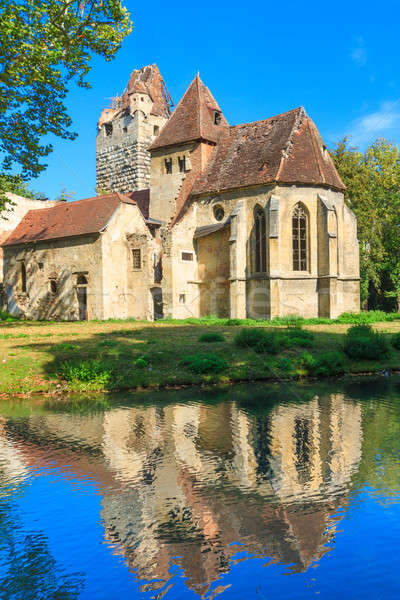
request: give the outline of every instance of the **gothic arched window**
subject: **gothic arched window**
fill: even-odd
[[[292,237],[293,259],[293,271],[306,271],[308,268],[308,215],[306,209],[302,204],[298,203],[295,207],[292,214]]]
[[[254,243],[255,241],[254,250],[254,269],[256,273],[266,272],[266,219],[264,210],[259,206],[255,208],[254,215]]]

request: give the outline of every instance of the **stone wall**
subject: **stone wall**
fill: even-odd
[[[19,223],[28,211],[52,207],[60,201],[39,200],[35,200],[27,198],[11,193],[7,193],[6,196],[11,201],[7,205],[7,210],[0,212],[0,243],[6,240],[6,239]],[[3,280],[3,251],[0,246],[0,287]],[[1,306],[1,297],[0,299],[0,308]]]
[[[79,320],[79,309],[77,293],[78,275],[83,274],[87,281],[87,315],[89,319],[103,319],[103,280],[101,242],[101,234],[94,235],[33,243],[19,246],[8,246],[4,248],[4,269],[5,275],[4,286],[7,298],[7,309],[11,314],[24,316],[31,319]],[[26,293],[22,289],[21,266],[23,260],[26,271]],[[52,291],[51,281],[55,281],[56,291]]]
[[[133,111],[135,112],[120,115],[108,123],[103,123],[98,129],[96,143],[96,177],[98,193],[108,191],[126,193],[150,187],[150,154],[147,149],[167,120],[162,117],[151,114],[151,103],[145,102],[148,97],[144,96],[141,108]]]

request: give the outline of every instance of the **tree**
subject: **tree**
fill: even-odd
[[[19,0],[15,2],[0,0],[0,151],[2,158],[2,170],[6,172],[17,167],[23,180],[35,177],[47,167],[42,161],[52,150],[51,142],[43,141],[44,136],[51,134],[66,139],[73,139],[77,136],[70,128],[72,123],[64,103],[71,80],[75,80],[78,86],[85,88],[91,87],[86,78],[89,72],[92,55],[97,54],[109,60],[114,57],[124,38],[132,30],[128,12],[119,0]]]
[[[362,153],[356,148],[349,146],[348,139],[344,138],[336,146],[332,152],[334,162],[347,188],[345,196],[346,201],[357,217],[360,251],[361,301],[370,308],[394,308],[391,299],[396,299],[400,306],[400,253],[399,236],[400,214],[400,153],[397,146],[380,137]]]

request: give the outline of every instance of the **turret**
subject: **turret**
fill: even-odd
[[[147,150],[149,146],[155,139],[171,114],[172,102],[158,67],[154,64],[132,72],[127,87],[121,96],[114,99],[112,107],[104,110],[101,115],[97,125],[96,160],[97,192],[107,191],[127,193],[137,190],[148,188],[150,183],[150,155]]]

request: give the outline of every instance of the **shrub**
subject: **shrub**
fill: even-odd
[[[225,324],[228,326],[239,326],[243,324],[243,320],[242,320],[235,318],[230,318],[232,319],[227,319]]]
[[[371,334],[363,335],[357,335],[351,334],[346,336],[344,348],[345,353],[351,358],[356,359],[364,359],[375,360],[390,357],[390,349],[388,341],[383,335],[376,333]]]
[[[367,324],[360,324],[352,326],[348,329],[347,334],[348,337],[366,337],[375,335],[375,333],[372,328],[371,325]]]
[[[294,367],[291,359],[287,357],[280,357],[277,362],[277,366],[278,370],[282,373],[282,375],[292,376],[294,373]]]
[[[190,355],[185,358],[181,363],[182,365],[186,366],[189,370],[199,374],[218,373],[227,368],[228,364],[224,359],[213,354],[206,353],[200,353],[198,354]]]
[[[284,341],[280,335],[272,331],[266,331],[262,329],[250,328],[252,329],[241,329],[239,333],[235,336],[234,341],[237,346],[246,348],[250,348],[259,353],[267,352],[273,354],[278,353],[280,349],[285,346]]]
[[[391,341],[393,346],[398,350],[400,350],[400,332],[395,334],[394,334]]]
[[[316,376],[329,376],[341,374],[345,372],[346,368],[345,359],[342,353],[337,351],[328,351],[318,355],[314,366],[312,370],[312,374]]]
[[[62,377],[67,381],[72,382],[79,382],[94,383],[97,385],[106,385],[112,380],[112,369],[97,359],[88,359],[73,363],[67,362],[62,363],[60,369]]]
[[[225,339],[223,335],[217,332],[209,332],[201,335],[198,339],[199,342],[213,343],[214,342],[221,342],[225,341]]]
[[[0,321],[8,322],[12,322],[20,320],[19,317],[12,316],[11,314],[0,310]]]
[[[308,374],[314,376],[331,376],[340,374],[345,372],[345,360],[341,352],[335,351],[328,351],[320,354],[316,357],[307,352],[300,356],[299,361],[299,366]]]
[[[312,346],[314,341],[314,335],[309,331],[302,329],[299,327],[289,327],[285,333],[286,343],[286,347],[292,348],[298,346],[308,348]]]
[[[140,356],[135,360],[134,365],[138,368],[143,369],[149,365],[150,361],[148,357],[146,356]]]

